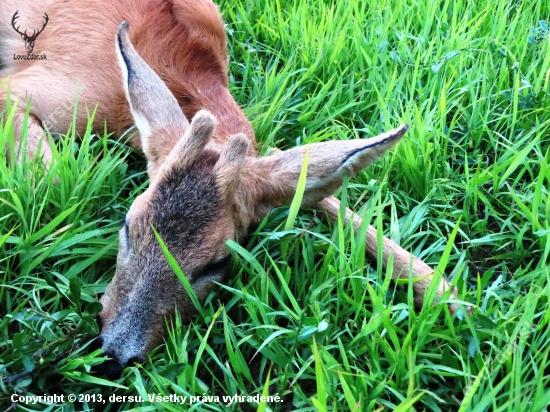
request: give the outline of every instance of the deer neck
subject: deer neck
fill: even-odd
[[[216,118],[218,122],[213,139],[216,144],[223,145],[229,141],[230,136],[240,133],[244,133],[249,139],[251,144],[249,151],[250,156],[256,156],[255,145],[256,147],[255,135],[251,124],[229,91],[227,87],[223,86],[219,86],[209,89],[205,89],[205,92],[200,91],[201,95],[204,96],[201,100],[201,107],[211,112]]]
[[[184,84],[168,79],[167,86],[172,91],[189,122],[199,110],[204,109],[212,113],[217,121],[216,130],[212,140],[212,144],[221,146],[226,144],[232,135],[243,133],[249,138],[250,142],[249,156],[256,156],[256,144],[253,128],[227,87],[227,79],[218,74],[194,73],[186,72],[185,76],[186,80]]]

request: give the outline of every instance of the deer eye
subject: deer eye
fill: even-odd
[[[204,267],[199,272],[197,277],[205,276],[216,273],[220,272],[225,271],[232,262],[232,255],[230,254],[222,258],[209,263]]]

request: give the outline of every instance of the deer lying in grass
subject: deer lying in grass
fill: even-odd
[[[188,278],[199,299],[203,301],[230,268],[231,256],[225,245],[227,239],[244,239],[250,228],[257,224],[274,208],[284,204],[293,198],[306,152],[306,147],[298,147],[262,158],[256,156],[254,131],[228,89],[228,61],[224,25],[215,5],[210,0],[123,0],[106,7],[101,0],[72,1],[68,7],[63,1],[21,3],[15,0],[3,0],[0,6],[0,40],[4,57],[19,53],[23,45],[17,33],[8,26],[12,15],[17,12],[21,28],[40,27],[45,12],[49,17],[49,25],[36,42],[34,51],[47,55],[47,61],[5,60],[1,78],[10,77],[11,99],[20,98],[13,121],[15,136],[19,137],[23,129],[26,95],[32,97],[26,156],[32,158],[39,153],[47,163],[51,158],[48,140],[44,138],[44,125],[53,133],[65,133],[72,118],[72,108],[62,117],[57,108],[74,100],[78,86],[81,105],[97,109],[93,127],[102,132],[106,121],[108,129],[119,136],[135,123],[139,132],[129,143],[145,154],[150,182],[148,189],[133,202],[120,233],[116,273],[102,298],[101,333],[96,342],[111,359],[103,364],[101,371],[111,378],[118,376],[127,365],[143,361],[150,350],[161,342],[165,332],[163,317],[173,315],[175,306],[186,318],[196,313],[179,280],[170,268],[155,237],[152,227],[156,229]],[[327,142],[310,145],[307,181],[303,204],[316,207],[334,221],[338,217],[339,201],[330,195],[341,185],[344,174],[354,175],[398,142],[408,128],[404,125],[372,139]],[[419,302],[432,281],[433,269],[384,237],[383,265],[394,255],[393,278],[425,277],[413,284]],[[371,259],[378,258],[376,229],[369,227],[366,235],[367,253]],[[77,132],[84,133],[88,120],[85,109],[78,109],[76,121]],[[347,217],[357,229],[362,221],[348,209]],[[4,105],[7,97],[7,84],[0,91],[0,105]],[[443,279],[438,287],[439,296],[451,287]],[[83,23],[91,29],[82,37]]]

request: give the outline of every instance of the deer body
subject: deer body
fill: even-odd
[[[227,60],[225,28],[215,5],[208,1],[126,0],[106,2],[99,0],[64,2],[56,1],[20,2],[12,0],[3,0],[0,4],[0,46],[3,69],[0,73],[0,80],[10,76],[11,95],[24,107],[27,92],[32,100],[32,114],[35,120],[55,134],[66,133],[72,119],[72,106],[78,93],[79,107],[76,129],[84,131],[87,123],[86,107],[92,112],[97,103],[97,111],[94,121],[94,129],[102,133],[106,121],[110,131],[119,136],[134,124],[122,86],[122,78],[114,45],[114,38],[121,21],[128,21],[132,28],[131,40],[140,55],[162,79],[175,96],[187,118],[191,120],[198,109],[205,109],[214,114],[218,122],[214,138],[222,143],[227,141],[228,136],[241,132],[254,141],[254,133],[250,124],[227,89]],[[24,48],[20,35],[11,25],[13,14],[18,13],[17,26],[24,28],[40,27],[46,11],[49,17],[49,24],[40,35],[34,47],[34,54],[46,54],[47,61],[13,60],[13,55],[21,54]],[[5,84],[0,91],[0,111],[4,108],[7,89]],[[140,139],[137,135],[129,144],[141,150]],[[37,131],[34,139],[39,140],[42,131]],[[166,142],[167,151],[175,142]],[[250,145],[252,155],[254,145]]]
[[[144,359],[148,352],[161,341],[165,332],[163,317],[172,315],[176,306],[185,317],[193,315],[195,310],[179,281],[166,262],[152,228],[156,229],[188,278],[199,299],[204,300],[230,267],[231,257],[224,244],[227,239],[241,239],[274,208],[293,198],[306,151],[302,146],[262,158],[256,157],[254,133],[250,124],[229,92],[227,79],[228,63],[223,22],[214,4],[210,0],[74,1],[38,1],[22,5],[14,0],[3,0],[0,6],[0,48],[9,51],[0,78],[10,77],[12,101],[18,97],[20,106],[13,120],[16,138],[21,132],[27,94],[32,102],[26,156],[34,156],[41,140],[41,153],[48,162],[49,149],[43,135],[43,126],[55,133],[65,133],[70,123],[73,111],[65,108],[66,116],[56,112],[66,102],[72,103],[78,90],[80,100],[76,128],[83,133],[87,124],[86,105],[90,110],[97,104],[94,128],[102,132],[106,121],[108,129],[120,135],[135,123],[140,131],[129,144],[143,152],[148,161],[150,187],[134,200],[121,229],[116,274],[102,299],[101,336],[95,341],[112,359],[104,364],[100,371],[115,378],[125,366]],[[345,174],[356,174],[397,142],[408,128],[404,126],[372,139],[328,142],[311,145],[304,204],[317,206],[335,220],[340,202],[330,196],[340,185]],[[17,10],[21,27],[34,27],[46,12],[50,22],[35,44],[35,52],[47,54],[47,61],[10,61],[9,56],[22,48],[20,35],[8,24]],[[429,276],[414,286],[420,301],[434,271],[386,238],[383,252],[384,266],[391,254],[395,254],[394,277],[408,277],[411,260],[413,264],[413,276]],[[366,246],[370,257],[377,258],[376,230],[369,228]],[[5,84],[0,90],[0,112],[4,109],[8,89]],[[443,280],[438,290],[441,296],[450,286]],[[84,25],[91,28],[84,38],[79,35]],[[361,220],[348,212],[357,227]]]

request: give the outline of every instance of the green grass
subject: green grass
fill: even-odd
[[[343,226],[325,227],[311,211],[303,210],[288,229],[289,208],[276,209],[243,246],[228,244],[235,257],[234,273],[217,295],[211,295],[191,325],[175,320],[165,344],[155,350],[143,366],[128,368],[117,383],[97,380],[86,372],[103,358],[80,346],[82,336],[96,332],[92,317],[99,309],[97,302],[114,272],[118,229],[126,209],[147,184],[143,162],[120,142],[91,134],[58,142],[51,173],[43,173],[38,165],[11,166],[0,156],[0,375],[30,372],[13,386],[0,383],[0,405],[11,407],[10,394],[95,394],[138,395],[219,396],[221,402],[194,402],[193,410],[543,411],[550,402],[550,200],[550,85],[549,3],[545,1],[379,1],[234,1],[220,4],[228,31],[232,92],[253,123],[262,150],[275,146],[282,148],[318,141],[366,137],[408,122],[413,126],[397,148],[355,179],[338,195],[387,235],[434,267],[440,263],[465,300],[478,306],[473,317],[451,316],[444,304],[414,309],[410,285],[396,286],[382,267],[364,258],[364,243]],[[175,403],[107,403],[99,409],[179,410]],[[268,394],[282,398],[283,402],[248,402],[226,406],[221,396]],[[0,123],[0,147],[10,140],[10,124]],[[17,405],[22,410],[42,410],[44,405]],[[75,404],[76,411],[93,407],[93,402]]]

